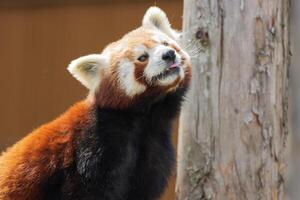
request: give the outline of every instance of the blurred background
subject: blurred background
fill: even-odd
[[[42,124],[50,121],[69,108],[72,104],[86,97],[87,91],[82,85],[69,74],[66,68],[71,60],[87,54],[98,53],[109,43],[118,39],[126,33],[140,26],[143,15],[146,9],[151,6],[156,5],[165,10],[174,28],[181,30],[183,4],[183,0],[21,0],[0,0],[0,59],[1,63],[0,84],[1,97],[0,102],[0,152],[4,150]],[[299,81],[300,70],[299,66],[300,60],[300,4],[299,0],[291,0],[291,55],[290,80],[291,102],[290,110],[293,117],[291,121],[293,130],[294,142],[293,150],[294,154],[290,185],[293,192],[293,199],[299,199],[300,195],[299,187],[300,183],[300,159],[299,155],[300,149],[300,134],[296,131],[300,129],[299,117],[300,103]],[[175,174],[163,199],[166,200],[175,199],[174,191],[175,185]],[[173,133],[175,146],[177,139],[177,131]]]
[[[70,61],[83,55],[100,52],[108,43],[116,40],[126,33],[140,26],[144,12],[150,6],[156,5],[165,10],[174,28],[181,29],[183,0],[148,0],[144,1],[140,0],[45,0],[0,0],[0,59],[1,63],[0,84],[1,97],[0,102],[0,152],[17,141],[42,124],[55,118],[73,104],[86,96],[87,90],[76,80],[70,75],[66,69]],[[163,199],[174,199],[174,177]],[[174,133],[174,142],[178,134]]]

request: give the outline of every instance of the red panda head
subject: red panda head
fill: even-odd
[[[117,41],[110,44],[103,50],[101,54],[94,54],[81,57],[71,62],[68,69],[74,77],[90,90],[90,98],[102,107],[113,108],[127,108],[138,103],[148,102],[175,91],[180,87],[187,87],[190,80],[191,68],[189,55],[181,48],[177,42],[180,34],[172,29],[165,13],[160,9],[156,7],[150,7],[147,11],[143,19],[141,27],[127,34]]]

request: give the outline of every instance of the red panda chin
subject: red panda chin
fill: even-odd
[[[170,39],[168,46],[163,45],[164,39],[168,39],[168,37],[159,32],[144,28],[140,28],[131,32],[118,41],[108,46],[104,52],[110,55],[109,66],[106,67],[107,70],[98,88],[94,93],[94,98],[98,105],[103,108],[126,109],[150,105],[162,97],[173,93],[182,88],[187,88],[190,81],[191,73],[191,65],[187,54],[180,48],[176,42]],[[171,49],[174,53],[175,59],[171,61],[167,60],[163,60],[163,53]],[[147,55],[142,61],[137,59],[142,55]],[[158,35],[161,37],[156,37]]]
[[[158,8],[152,7],[145,14],[142,27],[127,34],[119,41],[111,44],[100,54],[93,54],[81,57],[71,62],[68,69],[74,77],[90,90],[90,95],[87,100],[75,105],[55,120],[42,126],[31,133],[0,156],[0,200],[57,199],[122,199],[139,200],[143,199],[152,200],[159,199],[165,188],[175,163],[175,153],[172,146],[171,129],[173,121],[179,112],[191,79],[191,67],[188,57],[173,39],[178,35],[171,27],[164,12]],[[140,55],[147,55],[140,59]]]
[[[155,84],[157,85],[152,85],[146,82],[142,82],[145,86],[145,91],[139,94],[132,96],[128,96],[124,90],[122,90],[116,81],[110,78],[104,79],[96,92],[94,96],[94,102],[101,108],[119,109],[123,110],[130,109],[143,109],[144,107],[148,107],[167,96],[172,94],[178,92],[178,90],[186,90],[189,86],[190,81],[191,77],[191,71],[190,67],[186,67],[184,74],[185,73],[184,79],[178,75],[174,82],[168,85],[164,85]],[[166,74],[162,74],[159,78],[163,78],[163,76],[170,76],[174,73],[180,73],[175,71],[174,71],[172,72],[167,72]],[[175,68],[171,70],[177,70],[179,70]]]

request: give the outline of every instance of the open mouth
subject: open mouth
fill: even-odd
[[[162,79],[168,76],[170,76],[174,74],[179,74],[180,70],[180,68],[183,66],[179,63],[173,63],[173,64],[169,66],[160,74],[155,77],[158,79]]]

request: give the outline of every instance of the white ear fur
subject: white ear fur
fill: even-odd
[[[70,73],[86,87],[91,90],[95,89],[98,86],[100,82],[100,77],[99,68],[105,65],[105,61],[102,55],[100,54],[93,54],[81,57],[80,57],[72,61],[67,68]]]
[[[172,28],[168,19],[164,11],[157,7],[150,7],[146,12],[143,18],[143,20],[142,25],[146,27],[153,27],[163,32],[172,38],[176,40],[178,40],[180,37],[180,33],[179,33],[173,29]]]

